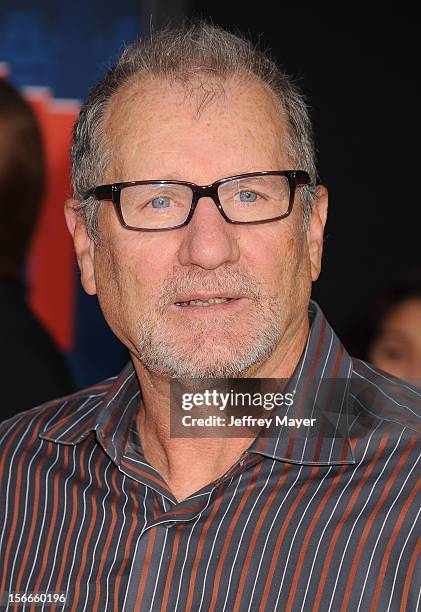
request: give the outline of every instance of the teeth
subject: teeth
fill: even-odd
[[[220,304],[229,301],[229,298],[211,298],[207,300],[192,300],[185,302],[180,302],[176,303],[177,305],[182,306],[187,306],[191,305],[195,306],[199,306],[203,307],[215,304]]]

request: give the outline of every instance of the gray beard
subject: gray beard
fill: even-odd
[[[139,322],[139,332],[137,346],[139,360],[152,373],[178,378],[234,378],[239,376],[251,367],[268,359],[280,341],[281,333],[281,314],[282,310],[279,298],[271,297],[262,298],[261,290],[257,282],[244,274],[225,270],[223,275],[207,272],[205,278],[201,278],[204,273],[194,270],[180,278],[177,273],[165,282],[161,296],[155,308],[144,315]],[[193,292],[196,290],[221,291],[221,294],[238,292],[246,296],[250,301],[251,306],[245,315],[240,338],[235,332],[238,315],[210,316],[205,319],[188,321],[184,324],[182,334],[176,338],[166,327],[165,310],[182,293]]]

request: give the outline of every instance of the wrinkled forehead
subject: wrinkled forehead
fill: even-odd
[[[265,85],[254,77],[244,76],[223,79],[200,75],[192,79],[165,79],[148,76],[138,77],[127,84],[114,95],[108,107],[104,120],[104,136],[110,149],[112,165],[120,167],[132,164],[135,156],[140,160],[156,162],[156,156],[167,154],[176,156],[191,155],[199,161],[202,155],[240,156],[247,151],[251,158],[238,163],[264,165],[266,170],[268,163],[279,165],[287,156],[288,137],[284,112],[279,101]]]

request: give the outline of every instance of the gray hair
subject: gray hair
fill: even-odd
[[[98,83],[82,106],[79,118],[74,127],[71,155],[72,163],[72,183],[74,195],[80,202],[79,209],[84,216],[88,232],[95,241],[98,237],[97,216],[98,202],[91,197],[85,199],[84,195],[90,188],[101,183],[110,162],[110,157],[104,132],[104,118],[105,112],[114,94],[135,77],[146,75],[180,81],[187,85],[200,74],[213,80],[236,76],[251,76],[257,78],[273,92],[280,103],[286,118],[288,141],[286,145],[288,157],[297,169],[309,172],[312,185],[316,183],[315,151],[312,128],[304,96],[300,90],[285,72],[277,66],[267,53],[253,46],[250,41],[204,21],[199,21],[175,27],[167,27],[133,43],[126,48],[115,65],[109,69],[102,81]],[[301,188],[304,228],[308,226],[315,195],[315,186]]]

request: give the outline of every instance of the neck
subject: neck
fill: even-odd
[[[210,438],[176,438],[170,436],[170,377],[157,375],[145,369],[138,357],[133,355],[134,365],[142,391],[143,405],[137,416],[137,425],[145,458],[163,477],[176,499],[180,501],[221,476],[232,466],[253,442],[253,438],[230,438],[227,444],[227,438],[214,437]],[[309,330],[308,319],[306,315],[297,325],[295,332],[278,347],[268,360],[251,368],[241,377],[262,378],[290,378],[294,371],[306,344]]]

